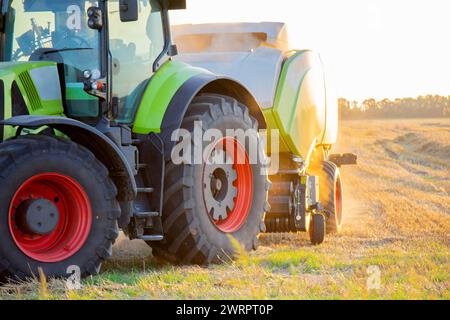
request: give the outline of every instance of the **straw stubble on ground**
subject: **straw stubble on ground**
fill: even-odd
[[[261,235],[259,251],[242,255],[236,262],[204,268],[192,266],[183,267],[158,264],[151,256],[151,251],[145,243],[138,241],[129,241],[122,237],[114,247],[114,258],[105,264],[101,275],[85,280],[80,290],[67,291],[63,281],[57,280],[41,283],[37,280],[16,284],[6,284],[0,288],[0,299],[48,298],[53,299],[281,299],[450,299],[450,196],[450,120],[435,119],[417,120],[387,120],[342,122],[337,151],[358,153],[359,166],[343,168],[345,204],[345,226],[341,235],[327,237],[323,246],[310,246],[307,234]],[[380,272],[380,283],[376,278],[378,274],[374,270]],[[368,283],[375,287],[369,291]]]

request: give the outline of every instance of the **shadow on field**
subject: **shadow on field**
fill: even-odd
[[[134,270],[143,271],[150,269],[153,270],[164,267],[164,263],[156,259],[152,254],[152,250],[143,240],[129,240],[121,231],[121,233],[113,248],[113,257],[105,262],[102,267],[102,272],[130,271]]]

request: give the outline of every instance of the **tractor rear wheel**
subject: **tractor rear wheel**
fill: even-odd
[[[268,207],[268,190],[270,186],[265,166],[262,162],[266,159],[261,139],[257,132],[258,126],[257,121],[250,116],[247,107],[228,97],[216,95],[203,95],[194,99],[187,112],[182,127],[192,134],[200,122],[202,126],[201,134],[211,128],[222,137],[214,139],[214,143],[200,145],[204,157],[193,164],[183,163],[175,165],[173,155],[166,168],[164,206],[162,218],[165,237],[163,241],[150,243],[155,256],[174,263],[205,265],[231,259],[238,252],[237,243],[245,250],[257,249],[259,233],[265,230],[264,215]],[[249,155],[251,142],[244,144],[233,136],[227,135],[227,129],[233,129],[245,132],[251,128],[250,140],[257,144],[259,162],[251,163]],[[223,155],[224,163],[215,161]],[[189,142],[195,150],[194,142]]]
[[[78,269],[81,277],[97,274],[103,260],[111,256],[113,243],[119,233],[117,221],[121,211],[116,198],[117,190],[108,175],[107,169],[86,149],[70,141],[44,135],[28,135],[0,143],[0,240],[0,272],[8,276],[22,279],[38,274],[40,268],[48,277],[67,277]]]

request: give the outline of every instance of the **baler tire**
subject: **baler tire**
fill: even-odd
[[[207,165],[174,164],[170,159],[166,166],[163,218],[164,240],[157,242],[147,242],[153,248],[153,254],[156,258],[176,264],[184,264],[205,265],[227,261],[234,257],[238,251],[236,247],[236,241],[246,250],[256,250],[258,243],[258,235],[265,230],[264,215],[269,208],[268,203],[268,191],[270,187],[270,183],[266,174],[259,174],[260,170],[266,170],[260,163],[250,165],[252,170],[251,180],[253,187],[253,194],[249,195],[251,203],[250,209],[246,211],[246,217],[239,227],[233,228],[228,232],[211,217],[211,213],[206,209],[204,185],[204,171]],[[181,126],[192,133],[195,121],[202,121],[204,130],[213,128],[221,130],[241,128],[245,130],[258,128],[257,120],[250,116],[246,106],[229,97],[218,95],[205,94],[195,98],[189,108]],[[257,135],[258,143],[262,143],[261,138]],[[238,201],[236,196],[233,201]]]
[[[72,275],[67,268],[74,266],[79,268],[79,276],[84,277],[97,274],[103,261],[112,255],[112,246],[119,234],[119,230],[117,221],[120,215],[120,208],[116,199],[117,190],[105,166],[87,149],[69,140],[43,135],[27,135],[8,140],[0,144],[0,233],[2,237],[0,241],[0,273],[9,278],[22,279],[37,276],[41,268],[45,275],[49,277],[66,278]],[[41,242],[34,244],[35,248],[27,246],[21,229],[19,236],[11,231],[17,229],[16,215],[19,209],[13,209],[15,201],[24,202],[20,196],[22,191],[28,192],[27,188],[35,191],[37,195],[29,195],[30,199],[45,199],[42,195],[61,194],[62,198],[55,197],[50,200],[59,210],[58,216],[65,216],[64,220],[59,219],[58,224],[49,234],[26,236]],[[79,215],[84,215],[84,220],[79,220]],[[47,236],[54,240],[45,242]],[[77,234],[84,234],[78,239]]]
[[[321,202],[326,214],[326,230],[327,234],[338,233],[341,231],[343,222],[342,191],[342,185],[340,171],[338,167],[334,163],[327,161],[323,161],[322,164],[319,185],[319,194]]]

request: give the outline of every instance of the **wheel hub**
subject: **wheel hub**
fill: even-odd
[[[253,193],[253,176],[251,167],[245,147],[233,137],[225,137],[217,142],[209,152],[208,158],[204,166],[203,173],[203,197],[206,211],[214,225],[221,231],[225,233],[232,233],[238,231],[244,224],[251,208]]]
[[[45,235],[53,232],[57,226],[59,221],[59,210],[52,202],[46,199],[41,198],[39,199],[29,199],[22,202],[17,209],[15,218],[18,228],[24,233],[32,235]]]
[[[40,173],[23,182],[11,199],[8,216],[10,233],[15,243],[24,254],[37,261],[48,263],[60,262],[77,253],[84,244],[91,230],[92,220],[92,211],[89,199],[83,187],[71,177],[57,173]]]
[[[234,200],[237,195],[237,189],[233,184],[237,178],[236,170],[234,169],[232,164],[228,164],[230,159],[228,157],[223,165],[218,161],[205,167],[205,176],[204,187],[206,207],[208,212],[216,222],[227,219],[228,215],[234,208]]]

